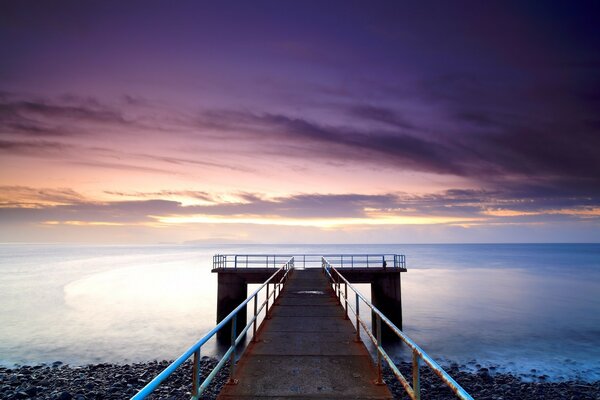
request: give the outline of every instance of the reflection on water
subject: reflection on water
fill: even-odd
[[[96,248],[95,252],[88,248],[65,248],[55,249],[44,247],[39,254],[33,253],[31,257],[38,260],[21,266],[9,262],[10,254],[3,253],[2,272],[0,279],[0,354],[3,364],[49,362],[60,360],[76,363],[108,361],[136,361],[171,358],[183,351],[215,324],[216,277],[209,272],[212,253],[191,248],[157,248],[149,247],[127,248]],[[62,261],[61,252],[77,252],[82,250],[84,254],[80,259]],[[17,248],[12,251],[26,250]]]
[[[396,252],[407,254],[409,272],[402,275],[404,330],[435,358],[467,363],[497,364],[512,371],[527,372],[532,368],[556,378],[581,375],[591,380],[600,378],[600,271],[600,245],[488,245],[352,246],[255,246],[220,248],[204,246],[89,246],[1,245],[0,253],[0,364],[64,361],[74,363],[145,361],[155,359],[173,359],[215,325],[216,276],[210,272],[212,255],[219,252],[337,253]],[[217,351],[212,344],[202,351],[209,356]],[[366,295],[370,294],[369,285],[359,285]],[[403,349],[397,349],[396,358],[406,357]]]
[[[568,279],[556,274],[520,269],[485,269],[474,268],[463,270],[439,269],[411,271],[410,281],[406,278],[404,288],[405,331],[431,353],[444,358],[464,363],[474,360],[504,365],[509,361],[515,364],[512,368],[528,373],[532,368],[555,376],[566,375],[570,377],[584,372],[589,378],[600,379],[600,319],[597,295],[599,288],[598,281],[581,276]]]

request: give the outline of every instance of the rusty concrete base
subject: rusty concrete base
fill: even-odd
[[[217,399],[256,399],[261,398],[284,399],[342,398],[347,399],[393,399],[386,385],[376,385],[377,370],[363,343],[354,343],[355,331],[350,321],[344,319],[344,312],[335,297],[320,269],[296,270],[272,311],[272,319],[266,321],[258,335],[259,342],[251,344],[237,364],[235,379],[239,383],[225,385]]]

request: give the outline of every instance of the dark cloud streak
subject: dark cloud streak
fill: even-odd
[[[155,222],[154,216],[180,216],[201,215],[217,217],[308,218],[369,218],[371,211],[381,215],[467,218],[478,217],[490,222],[545,222],[551,220],[578,220],[582,218],[598,221],[600,216],[590,214],[580,217],[577,212],[591,212],[600,208],[600,201],[592,199],[553,197],[514,197],[511,193],[466,189],[457,189],[422,195],[412,195],[404,193],[392,193],[377,195],[349,194],[301,194],[282,197],[268,198],[256,193],[239,193],[240,202],[221,202],[218,196],[202,191],[116,192],[105,192],[110,195],[139,198],[135,200],[101,202],[88,200],[71,189],[36,189],[25,187],[0,187],[0,217],[9,222],[19,221],[23,222],[70,221],[116,223],[146,223]],[[163,199],[172,196],[182,196],[210,202],[209,204],[184,206],[178,201]],[[505,211],[515,214],[495,217],[493,213]]]

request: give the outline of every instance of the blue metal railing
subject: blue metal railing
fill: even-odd
[[[275,268],[288,259],[292,257],[296,260],[296,267],[301,268],[312,267],[321,268],[321,257],[326,257],[330,264],[342,268],[361,268],[384,267],[406,269],[406,259],[405,255],[397,254],[218,254],[213,256],[213,269],[230,268]]]
[[[192,399],[197,400],[210,384],[216,375],[229,360],[230,364],[229,376],[231,380],[235,370],[236,349],[249,329],[253,326],[253,336],[251,340],[255,341],[259,316],[262,310],[266,307],[265,318],[269,313],[269,301],[272,296],[274,302],[281,292],[294,266],[294,259],[292,256],[280,267],[252,294],[209,332],[172,363],[136,394],[130,399],[135,400],[144,399],[149,395],[166,379],[189,358],[193,356]],[[202,382],[200,382],[200,363],[202,346],[229,323],[231,322],[231,345],[214,368]],[[251,300],[254,300],[254,315],[241,332],[237,335],[237,316]],[[266,287],[266,293],[265,300],[258,307],[258,293]],[[269,290],[272,283],[274,291]]]
[[[411,339],[399,329],[372,304],[351,284],[341,274],[324,256],[322,262],[322,268],[329,278],[340,304],[344,304],[346,317],[348,316],[348,310],[352,311],[356,319],[356,341],[361,341],[360,328],[362,326],[367,335],[376,347],[377,351],[378,383],[383,383],[382,376],[382,358],[385,359],[392,371],[411,399],[420,400],[421,396],[420,389],[420,360],[424,361],[432,370],[456,395],[460,400],[474,400],[462,387]],[[402,374],[382,346],[381,333],[381,324],[382,320],[412,351],[412,376],[413,380],[412,387],[408,381]],[[360,318],[360,299],[370,308],[376,319],[376,338],[370,330],[364,320]],[[355,293],[355,304],[354,309],[348,300],[348,287]],[[343,283],[345,287],[343,291],[341,287]]]

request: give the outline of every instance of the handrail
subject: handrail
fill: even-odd
[[[144,399],[149,395],[179,367],[193,355],[193,380],[192,399],[197,400],[212,381],[218,372],[229,359],[230,363],[229,379],[231,380],[235,371],[236,348],[241,342],[247,331],[253,326],[253,334],[252,341],[256,341],[257,323],[259,314],[266,306],[265,319],[269,313],[269,300],[273,295],[273,304],[284,287],[290,273],[294,267],[294,258],[292,257],[278,269],[257,289],[244,301],[239,305],[202,338],[174,361],[135,395],[130,400],[137,400]],[[231,321],[231,342],[230,346],[223,356],[201,384],[200,379],[200,361],[201,347]],[[254,315],[238,335],[237,333],[237,314],[253,299],[254,301]],[[258,308],[258,293],[266,286],[265,299]],[[283,275],[278,281],[274,280],[283,271]],[[269,284],[273,284],[273,292],[269,292]]]
[[[327,258],[331,265],[335,265],[341,268],[369,268],[374,267],[379,268],[384,267],[406,269],[406,255],[398,254],[309,254],[217,254],[213,256],[213,269],[234,268],[251,268],[249,267],[275,268],[280,262],[288,259],[294,257],[298,267],[304,268],[308,266],[321,267],[321,261],[322,257]]]
[[[382,357],[383,357],[412,400],[420,400],[420,373],[419,368],[420,360],[424,361],[433,371],[455,394],[461,400],[474,400],[471,396],[436,362],[427,354],[411,339],[399,329],[379,310],[371,303],[334,267],[330,263],[326,258],[322,257],[322,269],[328,276],[333,286],[340,303],[345,302],[345,315],[348,316],[348,309],[352,310],[356,318],[356,340],[360,342],[360,327],[362,326],[364,330],[377,349],[378,383],[383,383],[382,376]],[[396,366],[382,346],[381,333],[381,320],[412,350],[412,371],[413,383],[412,387]],[[365,323],[360,317],[360,298],[372,311],[376,316],[376,338]],[[348,287],[355,293],[355,309],[351,306],[348,300]],[[342,280],[345,287],[343,297],[341,286]],[[335,280],[331,270],[337,275]]]

